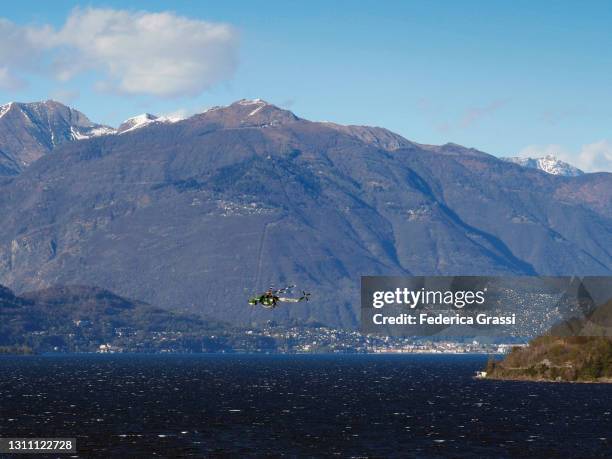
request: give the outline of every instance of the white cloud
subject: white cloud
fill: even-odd
[[[602,140],[597,142],[585,145],[582,148],[579,157],[579,163],[585,170],[594,171],[605,171],[612,172],[612,144],[606,140]]]
[[[95,71],[100,77],[95,88],[127,94],[145,94],[163,97],[197,95],[214,85],[231,77],[237,65],[238,33],[231,25],[191,19],[167,12],[157,13],[137,12],[122,10],[90,8],[78,9],[73,10],[62,27],[57,30],[48,26],[36,27],[21,27],[0,19],[0,35],[4,36],[0,47],[0,60],[6,68],[7,77],[18,78],[19,73],[30,69],[37,60],[36,56],[41,53],[50,58],[52,64],[47,70],[60,81],[66,81],[85,71]],[[15,45],[19,43],[33,51],[30,57]]]
[[[40,55],[40,49],[35,44],[31,28],[24,27],[20,27],[5,19],[0,18],[0,89],[15,90],[27,85],[25,79],[21,76],[21,72],[26,71],[31,71],[37,67],[37,62]]]
[[[169,112],[165,112],[159,115],[162,118],[166,118],[172,120],[176,120],[185,119],[195,114],[197,112],[193,110],[189,110],[185,108],[180,108]]]
[[[0,89],[11,90],[15,90],[20,89],[26,85],[25,81],[17,77],[9,71],[8,67],[4,66],[0,66]]]
[[[548,155],[552,155],[577,167],[586,172],[612,172],[612,143],[607,140],[599,140],[601,141],[583,145],[579,151],[573,151],[557,144],[527,146],[519,152],[519,156],[526,157],[539,157]]]

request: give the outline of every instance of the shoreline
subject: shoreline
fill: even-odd
[[[322,352],[318,353],[300,352],[195,352],[191,353],[185,352],[155,352],[151,353],[147,352],[51,352],[49,353],[8,353],[0,354],[0,358],[3,356],[27,356],[50,357],[59,356],[63,357],[82,356],[197,356],[201,355],[212,356],[305,356],[413,356],[417,355],[428,356],[489,356],[493,354],[485,352]]]
[[[612,378],[603,378],[596,380],[574,380],[576,381],[562,380],[545,379],[539,378],[540,379],[531,378],[518,378],[490,377],[488,376],[483,378],[473,377],[473,379],[484,381],[488,380],[492,381],[525,382],[548,383],[557,383],[580,384],[612,384]]]

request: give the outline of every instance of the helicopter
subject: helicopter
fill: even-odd
[[[249,305],[254,306],[259,304],[264,308],[269,309],[273,309],[277,307],[279,302],[292,303],[296,303],[304,301],[309,301],[310,293],[303,291],[301,296],[297,298],[279,296],[285,293],[296,287],[294,284],[280,289],[274,289],[270,288],[262,294],[251,297],[248,301]]]

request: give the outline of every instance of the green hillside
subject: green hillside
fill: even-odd
[[[101,346],[110,351],[151,352],[203,352],[230,349],[234,344],[227,324],[207,320],[195,315],[172,312],[138,301],[127,299],[100,288],[80,286],[56,287],[17,296],[10,290],[0,285],[0,353],[85,352],[99,351]]]
[[[553,328],[549,334],[533,339],[527,347],[513,349],[502,361],[490,360],[486,366],[487,379],[503,379],[586,382],[612,382],[612,300],[597,308],[582,320],[575,319],[569,320]]]

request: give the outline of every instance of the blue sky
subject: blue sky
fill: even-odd
[[[226,105],[238,99],[258,97],[287,108],[308,119],[383,126],[418,142],[436,144],[453,142],[501,155],[553,153],[588,170],[611,170],[612,159],[612,7],[609,2],[495,1],[363,1],[167,2],[113,1],[88,3],[65,1],[41,2],[24,1],[5,3],[0,14],[6,27],[35,36],[31,49],[10,43],[0,44],[0,84],[4,64],[5,85],[0,85],[0,101],[29,101],[53,98],[68,103],[87,114],[92,120],[116,126],[121,120],[145,111],[157,114],[200,111],[212,105]],[[135,88],[123,71],[126,59],[119,50],[95,55],[88,51],[88,32],[65,26],[67,19],[75,14],[75,6],[85,15],[89,8],[123,11],[130,18],[147,13],[169,12],[170,26],[182,18],[222,25],[230,36],[216,41],[204,37],[187,51],[177,49],[171,53],[190,61],[181,77],[190,91],[170,89],[165,93],[151,89],[155,79]],[[164,70],[156,63],[148,70],[148,52],[165,46],[165,33],[152,32],[138,37],[150,46],[135,54],[130,76],[140,68],[155,76]],[[176,33],[167,46],[189,45],[191,35]],[[64,75],[58,67],[73,66],[72,57],[81,64]],[[21,59],[25,53],[36,56],[35,60]],[[208,76],[193,82],[199,72]]]

